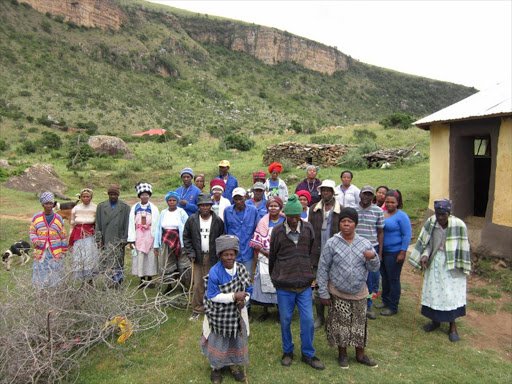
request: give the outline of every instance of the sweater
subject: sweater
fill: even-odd
[[[44,211],[33,216],[30,227],[29,232],[30,241],[34,244],[34,258],[40,260],[45,250],[49,249],[54,259],[61,259],[67,250],[66,231],[65,233],[64,223],[60,215],[54,214],[53,219],[50,224],[46,222]],[[41,241],[43,244],[35,245],[35,241]]]
[[[157,226],[157,231],[155,235],[154,242],[154,248],[160,249],[162,243],[162,235],[163,231],[161,226],[166,214],[170,211],[166,209],[159,213],[160,215],[159,220]],[[184,226],[188,218],[187,214],[182,208],[177,207],[178,212],[180,216],[180,223],[178,229],[179,234],[180,238],[181,247],[184,247],[183,234]]]
[[[384,231],[383,252],[392,253],[403,251],[407,251],[412,235],[412,229],[410,220],[406,213],[401,210],[397,210],[395,214],[388,218],[385,218],[384,223]]]
[[[322,237],[321,235],[324,218],[323,207],[324,205],[322,200],[315,205],[309,208],[309,216],[308,221],[314,229],[315,239],[311,253],[312,266],[317,266],[319,261],[320,256],[322,249]],[[331,212],[331,216],[330,237],[339,232],[339,220],[341,209],[340,205],[335,199],[334,204]]]

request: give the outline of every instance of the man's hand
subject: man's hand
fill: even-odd
[[[320,298],[320,301],[322,305],[326,306],[330,306],[331,302],[331,301],[330,297],[329,299]]]
[[[372,260],[376,255],[374,251],[372,250],[367,250],[363,252],[364,256],[366,260]]]
[[[186,201],[188,200],[181,199],[179,202],[180,205],[182,206],[186,206],[188,202]]]

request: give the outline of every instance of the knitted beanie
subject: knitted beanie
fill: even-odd
[[[303,211],[303,209],[302,205],[298,200],[298,196],[294,193],[288,200],[286,204],[285,203],[284,211],[285,215],[301,215]]]

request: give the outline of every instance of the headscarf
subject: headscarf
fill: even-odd
[[[86,188],[85,188],[81,190],[79,196],[81,198],[83,193],[89,193],[91,195],[91,199],[93,197],[93,193],[92,189]]]
[[[211,190],[216,186],[222,188],[223,192],[225,191],[225,184],[224,180],[220,179],[212,179],[210,182],[210,190]]]
[[[309,169],[314,168],[315,168],[317,172],[318,172],[320,168],[318,166],[312,165],[308,165],[306,168],[306,173],[307,173]]]
[[[226,250],[235,250],[236,254],[238,254],[239,250],[239,240],[237,236],[233,235],[222,235],[215,239],[217,256],[219,256],[220,258],[221,253]]]
[[[281,198],[277,196],[272,196],[267,200],[266,205],[266,207],[268,210],[270,203],[275,202],[276,202],[279,204],[281,211],[283,208],[284,204]]]
[[[452,209],[452,203],[449,199],[443,198],[444,199],[435,200],[434,203],[434,209],[435,213],[442,214],[446,214],[444,213],[450,214]]]
[[[165,199],[165,200],[167,203],[170,197],[174,198],[179,201],[179,197],[178,193],[177,193],[174,191],[170,191],[166,194]]]
[[[202,178],[204,182],[205,178],[205,175],[200,173],[201,174],[196,174],[193,179],[194,179],[195,182],[198,178]]]
[[[120,189],[119,185],[113,184],[111,185],[110,185],[107,192],[108,194],[113,193],[118,195],[119,197],[120,193]]]
[[[49,202],[54,203],[54,194],[48,191],[46,191],[41,194],[39,199],[42,205]]]
[[[288,200],[286,204],[285,203],[284,211],[285,215],[301,215],[303,211],[303,209],[302,205],[298,200],[298,196],[294,193]]]
[[[339,221],[340,223],[343,218],[348,218],[352,220],[356,225],[357,226],[359,217],[357,212],[354,208],[348,207],[347,207],[342,209],[341,208]]]
[[[279,173],[281,173],[283,169],[283,165],[278,162],[273,162],[273,163],[269,165],[268,170],[269,173],[271,173],[275,170]]]
[[[149,194],[151,197],[152,193],[152,185],[148,183],[139,182],[135,187],[137,195],[140,199],[141,194],[145,192]]]
[[[253,173],[253,183],[254,183],[259,179],[266,179],[266,175],[265,172],[261,171],[258,171]]]
[[[303,196],[307,198],[308,204],[308,206],[311,202],[311,194],[306,190],[300,190],[296,192],[296,194],[298,197]]]

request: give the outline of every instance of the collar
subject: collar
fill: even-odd
[[[335,197],[333,197],[334,199],[333,212],[339,214],[341,211],[341,206]],[[323,200],[321,200],[314,206],[313,211],[316,212],[323,209]]]
[[[286,217],[283,223],[285,229],[285,233],[288,235],[292,231],[287,222]],[[302,221],[303,220],[300,220],[297,226],[296,232],[300,234],[301,233]]]

